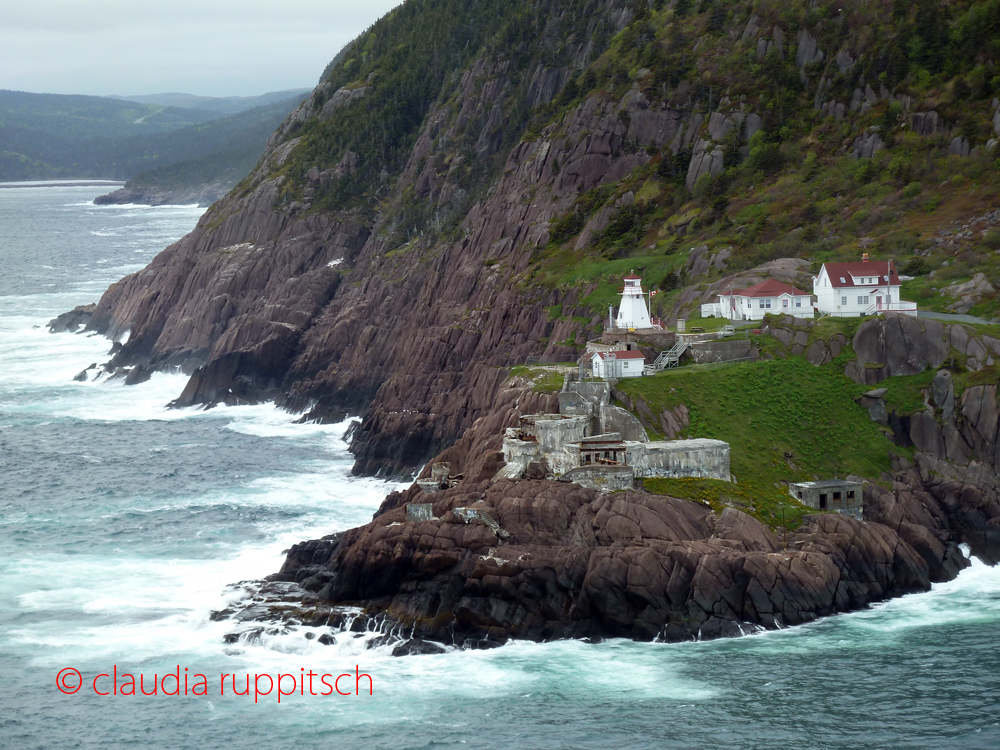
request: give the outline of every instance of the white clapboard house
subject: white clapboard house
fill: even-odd
[[[813,280],[814,294],[817,300],[816,306],[820,313],[836,317],[853,317],[879,314],[885,312],[897,312],[917,316],[917,303],[900,300],[900,280],[893,260],[871,261],[866,253],[861,261],[824,264],[819,273]]]
[[[769,279],[747,288],[730,290],[719,294],[719,302],[711,306],[710,314],[732,320],[759,320],[768,314],[787,314],[795,317],[810,318],[814,315],[811,294],[779,281]],[[703,309],[703,317],[706,312],[707,304]]]
[[[591,359],[592,373],[595,378],[618,378],[639,377],[643,375],[645,363],[644,355],[638,349],[628,351],[618,351],[596,352]]]

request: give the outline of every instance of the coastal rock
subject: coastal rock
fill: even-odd
[[[153,185],[131,185],[127,183],[124,187],[94,199],[95,205],[117,205],[134,204],[155,206],[170,205],[189,205],[196,204],[203,207],[209,206],[224,197],[237,183],[241,175],[234,175],[231,179],[181,188],[170,188]]]
[[[415,637],[462,645],[476,641],[501,642],[511,637],[547,640],[552,638],[621,636],[644,640],[738,635],[748,627],[780,627],[859,607],[892,595],[928,589],[932,576],[943,577],[956,565],[951,547],[918,529],[864,523],[838,515],[810,516],[784,549],[771,531],[742,512],[728,507],[717,519],[706,508],[687,501],[635,492],[605,495],[573,485],[541,481],[502,482],[460,486],[432,496],[435,521],[407,521],[406,504],[424,496],[416,487],[388,498],[372,524],[345,532],[332,547],[294,546],[277,579],[293,581],[314,576],[318,567],[335,573],[318,597],[331,606],[363,602],[370,616],[383,615],[412,629]],[[470,507],[496,521],[496,526],[460,521],[455,509]]]
[[[71,332],[76,332],[90,323],[97,308],[96,304],[92,303],[78,306],[72,310],[61,314],[52,320],[46,325],[51,333]]]

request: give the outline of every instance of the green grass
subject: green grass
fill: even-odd
[[[728,483],[716,480],[683,478],[685,479],[647,479],[642,482],[647,492],[685,499],[710,507],[715,513],[720,514],[726,506],[732,506],[757,518],[773,528],[797,529],[804,517],[817,511],[796,501],[786,493],[762,493],[750,485]]]
[[[877,481],[883,472],[890,471],[890,452],[903,453],[853,400],[868,389],[847,379],[838,365],[815,367],[799,356],[787,359],[734,365],[723,368],[670,370],[654,377],[625,381],[617,387],[633,400],[643,400],[654,415],[683,403],[690,411],[690,424],[685,437],[722,439],[731,445],[731,470],[739,484],[680,480],[646,483],[647,488],[687,497],[719,506],[728,495],[759,519],[773,527],[782,523],[782,508],[786,524],[797,524],[802,515],[811,512],[788,495],[784,482],[843,477],[851,472]]]
[[[703,318],[699,317],[689,317],[686,322],[686,333],[692,333],[691,328],[698,327],[704,328],[705,332],[717,332],[727,325],[731,325],[734,323],[726,318],[716,317]],[[746,332],[752,328],[757,328],[756,324],[753,326],[746,326],[735,329],[738,337],[745,338]]]
[[[532,382],[532,390],[536,393],[558,393],[562,388],[564,377],[563,368],[557,369],[547,368],[543,366],[532,368],[522,365],[511,368],[510,377],[524,377]]]
[[[896,377],[889,378],[873,388],[886,388],[887,392],[884,398],[887,411],[903,415],[913,414],[925,408],[922,389],[928,387],[936,374],[935,370],[929,369],[914,376]]]

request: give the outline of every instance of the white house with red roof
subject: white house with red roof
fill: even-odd
[[[870,261],[866,252],[861,261],[824,264],[819,273],[813,280],[814,293],[817,299],[817,308],[821,313],[837,317],[852,317],[878,314],[891,311],[917,316],[917,303],[902,301],[900,297],[900,280],[893,261]]]
[[[595,352],[591,358],[592,373],[595,378],[615,378],[642,377],[646,360],[641,351],[634,350],[616,351]]]
[[[730,290],[719,295],[718,312],[722,317],[732,320],[758,320],[769,314],[786,314],[802,318],[811,318],[814,314],[812,296],[808,293],[772,278],[746,288]]]

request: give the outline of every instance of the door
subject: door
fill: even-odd
[[[876,303],[877,309],[881,310],[882,308],[882,296],[880,295],[876,297]]]

